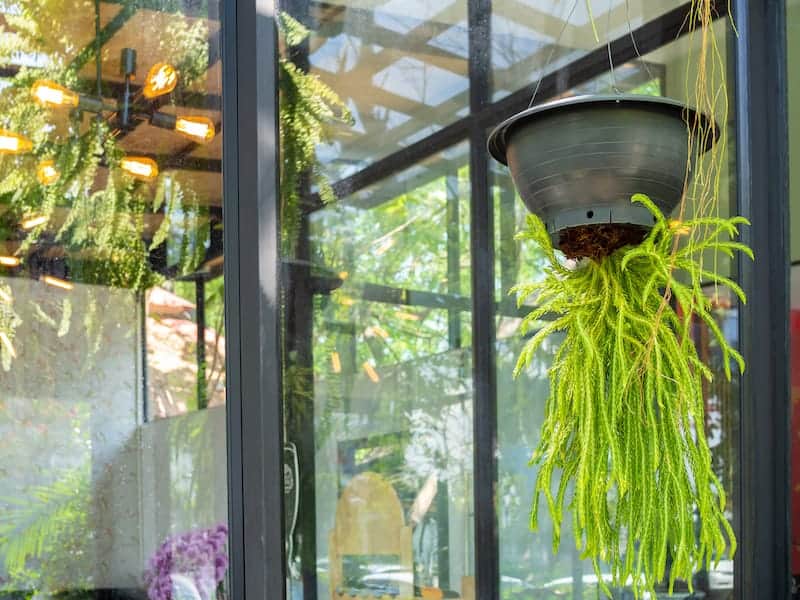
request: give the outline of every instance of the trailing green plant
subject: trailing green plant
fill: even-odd
[[[0,96],[0,127],[28,136],[35,143],[31,154],[20,156],[0,156],[0,204],[7,206],[3,216],[6,240],[18,236],[15,225],[28,216],[42,217],[43,222],[21,237],[14,251],[25,267],[29,254],[46,243],[61,246],[71,278],[84,283],[144,290],[164,280],[151,266],[149,253],[168,239],[176,241],[172,265],[177,265],[177,275],[193,271],[202,257],[209,233],[207,210],[199,204],[191,184],[182,183],[174,173],[163,173],[155,185],[137,181],[118,169],[124,150],[106,122],[85,119],[79,110],[56,118],[53,110],[36,105],[29,90],[36,79],[51,79],[77,91],[95,94],[96,82],[79,78],[80,68],[95,57],[95,46],[89,45],[73,60],[67,60],[64,44],[70,32],[58,33],[59,16],[65,4],[51,0],[16,0],[4,17],[13,35],[6,35],[0,50],[0,64],[12,64],[20,54],[48,55],[47,67],[21,67]],[[301,196],[308,191],[303,182],[315,185],[323,202],[333,199],[333,189],[317,167],[316,146],[326,139],[325,125],[330,120],[350,121],[346,106],[317,76],[305,72],[284,56],[279,65],[281,152],[281,199],[284,248],[289,252],[298,234]],[[182,84],[172,97],[179,102],[183,93],[204,78],[208,67],[208,24],[203,20],[174,19],[158,43],[159,56],[177,66]],[[282,12],[279,21],[285,47],[300,45],[309,35],[308,29]],[[13,358],[13,330],[18,320],[2,319],[0,329],[6,340],[0,350],[5,365]],[[38,162],[51,159],[60,178],[51,185],[40,184],[35,175]],[[146,216],[159,213],[163,216],[159,229],[146,241]],[[0,309],[7,313],[14,312],[9,295],[0,297]],[[179,2],[161,9],[180,10]]]
[[[535,530],[539,521],[539,500],[543,495],[553,522],[553,548],[558,551],[565,506],[571,509],[576,544],[583,557],[591,559],[604,592],[611,594],[601,575],[601,562],[610,564],[613,586],[631,585],[637,598],[666,577],[668,560],[670,592],[676,579],[691,581],[695,569],[708,568],[726,552],[735,553],[736,541],[726,515],[726,494],[712,468],[704,427],[703,379],[710,380],[713,372],[699,358],[690,330],[698,320],[708,328],[721,352],[725,377],[732,378],[731,361],[744,370],[743,357],[727,342],[712,313],[712,302],[702,285],[709,282],[732,291],[744,304],[746,297],[735,281],[703,267],[702,255],[712,253],[753,255],[747,246],[734,240],[745,218],[698,217],[681,222],[668,220],[646,196],[636,195],[631,200],[645,205],[655,217],[655,225],[641,245],[624,247],[601,259],[580,261],[572,268],[562,263],[541,220],[532,214],[518,239],[533,240],[544,250],[548,262],[541,281],[514,287],[519,303],[532,296],[538,306],[523,320],[523,331],[537,329],[520,354],[514,375],[530,365],[538,348],[556,332],[564,332],[549,371],[550,387],[540,441],[529,463],[538,469],[530,525]],[[571,483],[575,486],[568,503],[568,491]]]
[[[308,73],[298,66],[287,56],[280,56],[279,63],[281,183],[280,187],[281,203],[282,251],[284,256],[291,256],[299,233],[303,195],[314,185],[322,202],[327,203],[334,199],[335,195],[330,183],[319,168],[316,153],[318,145],[328,139],[326,125],[332,122],[351,123],[351,116],[347,107],[337,94],[313,73]],[[285,12],[280,12],[278,22],[283,44],[289,48],[301,45],[310,36],[310,31],[298,21]]]

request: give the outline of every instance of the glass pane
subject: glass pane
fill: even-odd
[[[377,161],[418,141],[465,115],[468,110],[469,85],[467,74],[467,0],[385,0],[365,3],[336,0],[329,3],[313,4],[308,16],[292,11],[293,16],[310,25],[311,33],[308,43],[308,59],[310,70],[340,96],[352,115],[352,123],[333,125],[329,139],[318,151],[321,171],[333,181],[346,177]]]
[[[797,406],[800,401],[800,77],[790,69],[788,80],[789,160],[790,217],[790,256],[791,260],[790,305],[790,361],[792,402],[791,445],[791,572],[795,582],[795,590],[800,583],[800,433],[800,411]],[[800,0],[790,0],[786,3],[787,17],[787,64],[800,59]]]
[[[227,586],[227,500],[222,253],[220,2],[181,0],[167,2],[6,0],[0,3],[0,242],[0,540],[0,597],[86,597],[213,598]]]
[[[611,0],[605,2],[578,0],[561,1],[551,0],[495,0],[492,4],[492,74],[494,82],[493,101],[523,89],[533,92],[539,79],[560,69],[608,43],[629,35],[639,27],[680,6],[681,0]],[[643,87],[656,87],[660,76],[658,63],[650,64],[644,60],[636,60],[615,66],[615,71],[573,90],[559,89],[557,93],[598,93],[608,91],[612,84],[622,91],[637,90],[640,94]]]
[[[627,93],[667,97],[679,100],[690,105],[693,101],[687,98],[686,87],[686,67],[691,51],[696,55],[697,44],[690,44],[686,37],[668,43],[627,66],[641,70],[638,75],[626,83],[619,77],[624,68],[617,66],[613,80],[609,73],[605,73],[576,88],[565,91],[563,97],[585,94],[614,94],[615,88]],[[519,256],[525,257],[529,242],[520,243],[513,240],[513,234],[524,226],[526,212],[511,181],[508,169],[493,160],[490,164],[495,183],[493,196],[496,219],[495,236],[496,257],[495,263],[496,283],[495,290],[498,301],[515,302],[508,298],[508,291],[517,281],[532,281],[537,275],[535,264],[527,260],[520,260]],[[732,182],[733,170],[724,169],[720,172],[718,214],[723,217],[729,216],[735,203],[735,189]],[[734,266],[725,255],[713,257],[715,270],[727,276],[732,275]],[[723,40],[729,25],[728,20],[720,17],[713,25],[717,39]],[[729,128],[728,143],[730,149],[733,138],[733,130]],[[691,202],[687,204],[688,218],[693,213],[693,206]],[[720,105],[720,112],[717,116],[718,123],[724,119]],[[723,48],[722,59],[726,61],[727,56]],[[555,99],[542,97],[541,102]],[[718,78],[714,86],[721,84]],[[568,71],[570,67],[565,67],[562,72]]]
[[[539,530],[533,534],[527,527],[538,468],[527,465],[538,443],[549,386],[548,372],[561,340],[555,335],[541,348],[528,369],[514,380],[512,372],[524,342],[537,332],[520,332],[521,319],[532,307],[516,308],[516,297],[509,297],[508,290],[517,282],[533,282],[540,278],[546,262],[542,253],[534,243],[514,241],[513,234],[523,227],[527,211],[515,192],[507,170],[493,165],[493,196],[495,211],[496,280],[495,292],[499,305],[496,330],[497,352],[499,467],[498,500],[501,588],[505,598],[597,598],[606,596],[598,588],[596,575],[590,561],[581,560],[573,542],[571,514],[565,514],[562,523],[560,551],[555,555],[552,550],[553,525],[544,500],[539,505]],[[706,419],[705,432],[711,449],[713,470],[729,494],[724,516],[733,521],[732,491],[737,483],[738,380],[735,374],[732,383],[726,382],[719,350],[707,326],[699,322],[694,327],[694,339],[700,358],[709,364],[714,375],[714,382],[704,386]],[[645,56],[642,63],[660,76],[637,92],[667,96],[686,101],[684,82],[689,46],[689,39],[684,36]],[[714,570],[696,573],[693,582],[696,596],[719,599],[733,598],[733,563],[725,557]],[[729,343],[735,347],[738,342],[738,307],[730,296],[708,285],[707,292],[714,302],[714,317]],[[719,214],[726,217],[736,202],[730,185],[734,166],[732,160],[721,176]],[[565,95],[587,91],[594,93],[613,92],[610,75],[606,74],[587,84],[586,89],[570,90]],[[721,18],[715,25],[721,41],[725,39],[727,22]],[[689,598],[685,581],[676,585],[676,598]],[[730,273],[731,265],[718,260],[713,267],[724,275]],[[633,598],[631,590],[615,590],[615,598]],[[728,144],[732,144],[734,132],[729,126]],[[718,114],[717,123],[724,123],[723,114]]]
[[[473,586],[472,435],[471,307],[469,296],[469,200],[468,145],[462,144],[435,155],[417,165],[304,216],[283,267],[286,285],[284,367],[287,472],[298,487],[287,491],[289,598],[348,598],[355,595],[456,597]]]

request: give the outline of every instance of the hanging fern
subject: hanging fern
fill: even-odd
[[[316,156],[317,146],[328,139],[326,124],[333,122],[351,123],[350,111],[335,92],[316,76],[302,70],[288,58],[282,56],[279,61],[280,119],[281,199],[282,252],[284,256],[291,256],[299,233],[302,195],[305,189],[304,178],[308,178],[308,182],[316,186],[320,199],[326,203],[334,199],[334,192],[328,180],[320,171]],[[309,29],[282,11],[279,16],[279,28],[286,47],[299,46],[310,34]]]
[[[540,496],[544,496],[554,525],[553,546],[557,552],[569,486],[575,484],[570,503],[576,543],[584,558],[591,558],[601,586],[610,594],[601,576],[600,562],[610,563],[614,587],[630,583],[637,598],[665,578],[668,558],[670,591],[677,578],[690,582],[695,569],[708,568],[729,549],[735,553],[735,538],[725,515],[727,497],[711,466],[711,458],[704,431],[703,379],[711,380],[711,371],[699,358],[689,330],[697,318],[708,327],[722,352],[724,374],[731,379],[731,360],[744,369],[743,357],[728,344],[713,315],[711,301],[701,287],[705,281],[729,289],[745,302],[744,292],[734,281],[703,268],[701,256],[708,252],[754,256],[748,247],[733,240],[739,225],[748,223],[742,218],[701,218],[670,224],[649,199],[639,194],[632,199],[648,207],[657,221],[642,245],[624,248],[600,260],[585,260],[572,269],[561,264],[542,221],[529,215],[526,230],[517,238],[534,240],[549,258],[543,281],[516,286],[520,303],[533,296],[538,306],[524,319],[523,330],[539,329],[520,353],[515,375],[528,366],[542,343],[556,331],[565,334],[549,370],[550,390],[540,442],[530,462],[539,467],[530,524],[536,530]],[[677,240],[684,235],[687,241],[675,250]],[[554,473],[561,472],[554,494]],[[705,231],[699,238],[690,232]]]

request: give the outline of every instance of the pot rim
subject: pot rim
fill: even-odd
[[[649,110],[655,110],[668,113],[680,117],[685,123],[697,116],[707,125],[710,121],[714,131],[713,137],[707,140],[705,147],[701,148],[701,153],[708,151],[718,139],[720,134],[719,128],[714,120],[690,107],[674,99],[665,97],[628,94],[621,95],[583,95],[564,98],[538,105],[522,111],[501,122],[490,134],[487,143],[487,149],[494,159],[507,166],[506,153],[510,134],[517,125],[529,121],[534,117],[565,111],[577,105],[607,105],[616,104],[634,106]],[[684,111],[689,118],[684,119]]]

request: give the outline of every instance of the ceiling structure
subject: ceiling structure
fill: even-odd
[[[354,119],[353,126],[333,125],[331,142],[319,149],[319,157],[331,182],[351,176],[372,163],[421,141],[469,113],[467,0],[432,2],[421,0],[335,0],[331,2],[312,1],[309,18],[312,30],[309,52],[310,68],[348,104]],[[601,42],[595,39],[585,0],[498,0],[492,3],[491,30],[491,98],[495,102],[524,87],[532,89],[538,78],[574,60],[606,42],[623,36],[643,23],[680,5],[680,1],[593,0],[595,25]],[[618,87],[630,89],[650,79],[643,62],[637,61],[616,69]],[[581,90],[595,92],[596,85]],[[609,80],[602,85],[609,90]]]
[[[350,177],[381,159],[419,143],[469,113],[467,0],[348,0],[312,1],[305,21],[311,25],[308,57],[311,70],[344,100],[353,114],[353,125],[331,125],[330,142],[317,149],[322,169],[332,183]],[[170,26],[177,18],[191,24],[201,21],[208,31],[208,69],[205,78],[190,89],[178,89],[160,111],[210,117],[217,126],[217,136],[209,145],[200,145],[143,121],[120,135],[120,145],[127,153],[151,157],[158,162],[161,170],[192,186],[201,204],[209,206],[212,218],[220,220],[222,207],[221,34],[218,14],[205,19],[199,14],[203,3],[185,0],[180,14],[160,9],[166,4],[155,0],[136,3],[104,0],[100,2],[101,85],[108,101],[121,91],[120,57],[123,47],[137,50],[138,77],[134,83],[140,86],[147,69],[170,52]],[[626,35],[637,26],[679,5],[678,1],[617,0],[595,1],[594,19],[601,43],[596,41],[584,0],[497,0],[492,3],[491,97],[494,102],[531,85],[545,72],[552,72],[608,41]],[[66,10],[59,20],[52,50],[77,68],[90,89],[96,76],[94,55],[96,46],[93,2],[79,1],[87,10]],[[460,144],[358,195],[358,202],[373,205],[467,164],[468,145]],[[630,89],[650,80],[659,67],[635,60],[615,70],[617,88]],[[609,90],[611,82],[607,76],[583,87],[583,91]],[[43,57],[21,57],[20,64],[7,66],[0,75],[13,76],[15,68]],[[148,229],[154,232],[160,223],[158,214],[148,219]]]

